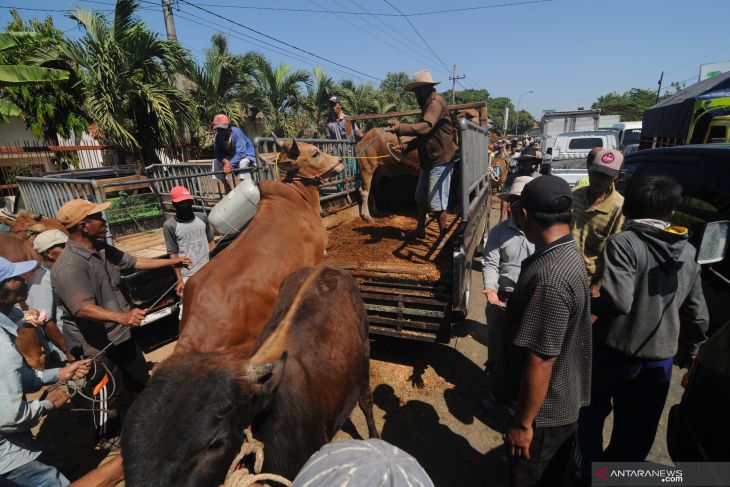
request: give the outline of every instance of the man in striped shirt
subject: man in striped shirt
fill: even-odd
[[[598,280],[602,266],[602,253],[609,236],[619,232],[623,225],[623,219],[622,209],[624,199],[615,188],[614,183],[618,178],[623,161],[623,155],[617,150],[602,150],[595,154],[588,168],[589,176],[589,185],[574,190],[570,228],[572,235],[583,255],[588,273],[593,285]]]

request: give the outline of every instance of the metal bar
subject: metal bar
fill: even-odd
[[[420,341],[429,342],[433,342],[437,341],[436,336],[427,335],[425,334],[416,332],[410,333],[399,332],[388,328],[370,325],[369,328],[369,333],[377,335],[381,335],[400,338],[405,338]]]
[[[439,331],[441,327],[441,322],[416,321],[400,320],[378,316],[371,316],[367,318],[369,322],[393,326],[393,327],[408,328],[414,328],[422,330],[426,330]]]
[[[418,115],[422,112],[419,108],[418,110],[411,110],[399,112],[392,112],[381,114],[373,114],[349,116],[349,120],[355,121],[364,120],[371,120],[395,117]],[[471,103],[447,105],[447,108],[452,111],[476,108],[486,107],[487,103],[485,102],[471,102]]]
[[[388,301],[401,301],[405,303],[419,304],[443,308],[445,304],[444,302],[425,298],[412,297],[407,295],[399,294],[378,294],[362,291],[361,294],[364,299]]]
[[[425,310],[410,308],[403,308],[365,303],[365,309],[369,311],[374,311],[392,313],[401,313],[408,315],[421,316],[437,318],[441,318],[445,317],[445,312]]]

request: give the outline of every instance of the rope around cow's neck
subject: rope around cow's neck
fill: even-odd
[[[263,465],[264,453],[264,444],[253,438],[250,427],[244,430],[245,439],[239,451],[228,470],[224,482],[223,487],[247,487],[257,482],[264,481],[272,481],[288,487],[292,485],[292,482],[281,476],[274,474],[260,473]],[[248,469],[240,465],[243,458],[251,454],[255,455],[253,473],[249,472]]]

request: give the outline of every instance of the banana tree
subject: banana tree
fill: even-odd
[[[70,74],[65,70],[18,64],[2,64],[0,67],[0,88],[8,86],[28,84],[46,83],[67,80]],[[14,48],[25,42],[32,42],[37,35],[35,32],[0,32],[0,52]],[[0,115],[7,116],[16,116],[21,114],[22,110],[16,104],[9,100],[0,97]]]

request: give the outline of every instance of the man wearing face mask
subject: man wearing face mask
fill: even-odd
[[[191,259],[192,263],[189,268],[174,268],[178,281],[175,292],[182,297],[185,282],[209,261],[209,252],[214,248],[213,233],[205,214],[193,211],[193,197],[187,188],[180,186],[175,186],[169,194],[176,214],[164,223],[163,228],[167,251],[173,259],[182,255]],[[180,309],[180,319],[182,316],[182,303]]]
[[[417,138],[405,148],[405,152],[417,148],[421,168],[415,198],[417,205],[417,225],[414,231],[406,235],[406,239],[425,238],[426,217],[429,211],[433,212],[441,234],[445,234],[447,227],[447,219],[446,210],[448,205],[451,176],[458,154],[458,147],[456,143],[456,134],[452,119],[446,103],[442,97],[436,93],[435,86],[441,82],[434,82],[428,69],[414,73],[413,81],[405,85],[404,90],[414,92],[422,112],[418,122],[411,124],[402,124],[394,120],[387,121],[390,126],[387,130],[398,135],[413,135]],[[394,151],[401,152],[397,146]]]
[[[106,388],[112,389],[112,381],[105,382],[106,373],[101,372],[88,380],[92,384],[99,383],[97,395],[99,411],[94,412],[98,443],[100,449],[117,449],[120,420],[120,413],[146,385],[149,378],[148,368],[139,346],[132,338],[130,328],[142,325],[147,310],[131,307],[121,288],[121,272],[130,270],[155,269],[166,267],[188,266],[193,262],[187,257],[163,259],[137,258],[105,242],[107,224],[102,213],[111,203],[96,204],[86,200],[77,199],[65,203],[57,213],[56,218],[70,233],[64,252],[59,256],[51,271],[52,282],[63,311],[64,335],[78,346],[79,352],[74,347],[74,354],[93,355],[105,349],[99,357],[109,369],[114,378],[116,394],[108,398]]]
[[[214,117],[213,127],[215,131],[213,152],[215,157],[213,164],[213,171],[222,171],[226,174],[214,176],[224,183],[226,193],[232,189],[227,179],[227,175],[235,168],[245,169],[255,165],[255,149],[251,141],[240,128],[231,126],[229,117],[224,114],[219,114]],[[250,172],[240,172],[240,179],[252,178]]]

